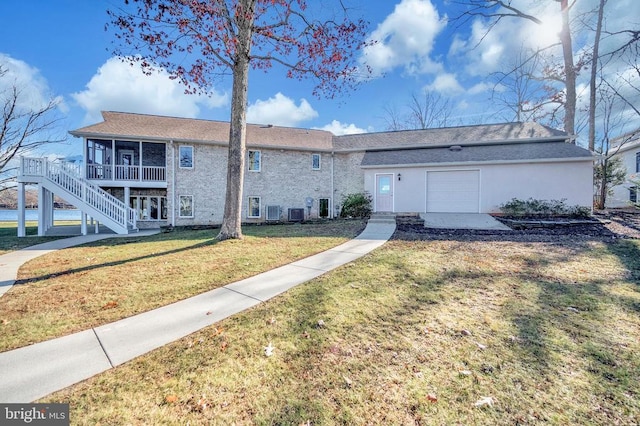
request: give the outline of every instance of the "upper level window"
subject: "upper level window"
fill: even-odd
[[[312,170],[320,170],[321,168],[321,155],[319,154],[312,154]]]
[[[261,151],[248,150],[248,167],[249,171],[261,171]]]
[[[636,173],[639,173],[640,171],[640,152],[636,153]]]
[[[179,146],[179,168],[193,168],[193,146]]]

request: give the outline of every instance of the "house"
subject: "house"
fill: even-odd
[[[622,208],[631,206],[631,204],[640,201],[634,181],[638,180],[640,171],[640,129],[634,131],[627,133],[611,141],[611,147],[608,153],[613,158],[621,158],[623,166],[626,168],[627,178],[626,182],[612,188],[612,194],[606,198],[606,207],[611,208]]]
[[[257,222],[337,217],[343,195],[366,191],[372,195],[374,212],[464,212],[487,213],[498,212],[501,204],[513,198],[566,199],[568,204],[591,207],[592,203],[592,153],[572,144],[565,133],[534,123],[507,123],[474,126],[336,136],[327,131],[251,124],[247,126],[247,150],[242,218],[246,222]],[[47,202],[50,193],[56,193],[76,205],[89,216],[121,233],[137,229],[165,226],[212,225],[222,222],[226,182],[229,123],[225,122],[104,111],[104,121],[69,132],[74,136],[83,138],[84,164],[74,178],[66,166],[46,163],[43,159],[22,159],[19,184],[39,183],[43,200],[42,233],[52,224]]]

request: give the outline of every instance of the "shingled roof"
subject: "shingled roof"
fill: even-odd
[[[418,147],[426,147],[517,142],[530,142],[538,140],[568,140],[567,133],[532,122],[516,122],[514,123],[492,124],[416,130],[396,131],[338,136],[334,138],[334,147],[338,150],[363,150]]]
[[[503,144],[459,146],[453,149],[445,147],[390,150],[385,151],[377,150],[366,152],[361,163],[362,167],[436,164],[449,163],[509,162],[568,159],[590,161],[593,157],[590,151],[572,144],[554,141],[528,144]]]
[[[335,136],[328,131],[253,124],[247,124],[247,147],[258,147],[343,152],[354,151],[392,150],[396,149],[449,147],[453,145],[467,146],[557,141],[565,141],[569,139],[566,133],[532,122],[522,123],[510,123],[385,132]],[[206,143],[227,145],[229,136],[229,122],[106,111],[102,113],[104,121],[99,123],[81,128],[70,132],[73,136],[92,138],[105,138],[196,143]]]
[[[99,123],[81,128],[70,132],[73,136],[92,138],[137,139],[158,141],[195,142],[228,145],[230,124],[227,122],[140,114],[106,111],[102,113],[104,121]],[[247,145],[253,147],[294,148],[312,150],[331,150],[333,134],[327,131],[264,125],[247,124]]]

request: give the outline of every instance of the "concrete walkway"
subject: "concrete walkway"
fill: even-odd
[[[269,299],[295,286],[324,274],[333,269],[357,259],[385,243],[395,231],[395,217],[370,220],[365,230],[356,238],[332,249],[255,276],[152,311],[147,312],[96,328],[6,352],[0,354],[0,402],[30,402],[100,373],[183,337]]]

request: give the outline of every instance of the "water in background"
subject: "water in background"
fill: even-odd
[[[75,220],[79,221],[81,218],[81,212],[78,210],[70,209],[54,209],[54,220]],[[0,222],[7,222],[5,221],[17,222],[18,214],[18,210],[12,210],[0,209]],[[27,221],[38,221],[38,210],[29,210],[29,209],[25,211],[25,217]]]

